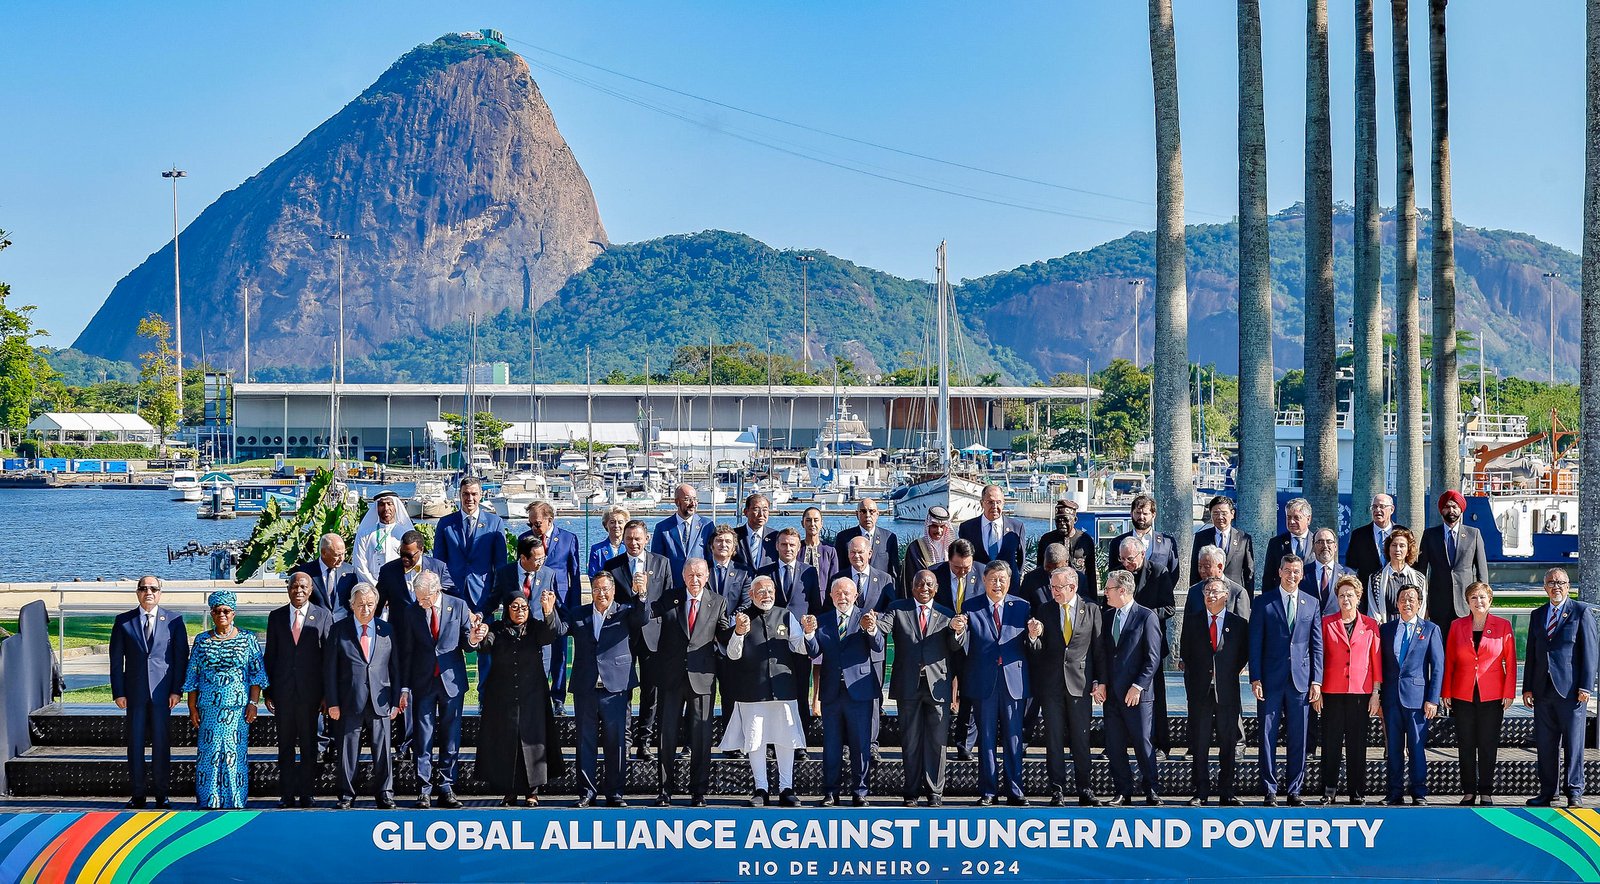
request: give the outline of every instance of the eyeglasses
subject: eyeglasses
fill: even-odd
[[[1570,581],[1564,580],[1545,580],[1545,586],[1553,586],[1562,587],[1571,586]]]
[[[161,591],[159,587],[143,586],[139,586],[136,592],[143,593],[158,593]]]

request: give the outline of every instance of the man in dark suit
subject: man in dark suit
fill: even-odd
[[[1276,806],[1279,791],[1286,791],[1289,806],[1303,806],[1301,791],[1307,759],[1307,735],[1310,707],[1320,699],[1324,660],[1320,611],[1316,600],[1299,590],[1304,565],[1298,556],[1287,554],[1279,562],[1279,589],[1262,593],[1253,604],[1249,627],[1249,673],[1262,725],[1258,750],[1265,806]],[[1276,762],[1276,747],[1280,730],[1287,732],[1286,776],[1280,779]]]
[[[1286,555],[1295,555],[1304,563],[1310,560],[1313,554],[1311,529],[1312,509],[1309,501],[1304,498],[1293,498],[1285,504],[1284,515],[1286,531],[1275,536],[1269,540],[1261,576],[1263,594],[1276,587],[1282,558]]]
[[[558,615],[553,624],[559,634],[572,635],[574,648],[571,680],[578,735],[577,757],[579,796],[576,807],[587,808],[598,798],[614,807],[627,806],[623,796],[630,692],[639,685],[633,652],[645,623],[647,602],[619,602],[610,573],[598,576],[591,581],[592,604]],[[597,777],[597,763],[604,736],[604,779]]]
[[[1301,586],[1302,592],[1318,598],[1323,617],[1338,612],[1338,603],[1334,591],[1334,586],[1340,576],[1354,573],[1352,569],[1340,565],[1338,561],[1338,538],[1333,529],[1324,527],[1316,530],[1313,536],[1313,559],[1305,563],[1305,571]]]
[[[340,777],[337,809],[350,809],[355,797],[355,782],[364,728],[370,734],[373,762],[370,778],[377,807],[387,810],[393,809],[393,770],[390,747],[390,722],[407,708],[411,697],[392,625],[376,618],[379,594],[370,584],[358,583],[351,591],[351,616],[335,623],[324,658],[324,695],[328,703],[327,717],[336,724],[340,748]]]
[[[1223,806],[1241,806],[1234,789],[1236,752],[1242,732],[1242,707],[1239,676],[1249,660],[1249,622],[1226,607],[1234,588],[1226,578],[1216,574],[1198,586],[1203,606],[1198,613],[1186,613],[1180,640],[1186,694],[1189,706],[1189,749],[1194,787],[1190,806],[1203,806],[1211,793],[1210,752],[1214,730],[1219,753],[1217,791]]]
[[[1478,529],[1461,523],[1466,506],[1465,498],[1459,491],[1449,490],[1440,496],[1437,504],[1444,523],[1426,529],[1419,544],[1420,552],[1414,567],[1427,576],[1427,617],[1439,626],[1443,633],[1447,634],[1454,619],[1468,615],[1465,589],[1473,583],[1489,581],[1485,544]]]
[[[1077,515],[1079,507],[1076,501],[1069,499],[1058,499],[1055,505],[1053,529],[1042,536],[1038,544],[1037,559],[1044,559],[1044,550],[1054,543],[1062,543],[1068,551],[1068,564],[1080,572],[1079,593],[1086,601],[1094,602],[1098,600],[1099,582],[1097,553],[1094,536],[1077,526]]]
[[[1168,718],[1165,685],[1165,659],[1170,651],[1167,636],[1171,633],[1170,622],[1176,612],[1175,591],[1178,575],[1174,566],[1177,560],[1175,544],[1170,537],[1151,531],[1148,539],[1149,549],[1156,553],[1155,559],[1147,555],[1138,537],[1132,533],[1123,535],[1116,547],[1121,564],[1135,581],[1134,600],[1155,615],[1162,634],[1160,646],[1163,660],[1155,675],[1152,700],[1153,727],[1151,737],[1156,751],[1170,755],[1172,746]]]
[[[489,608],[490,620],[513,598],[522,597],[528,601],[532,619],[543,619],[539,600],[545,591],[556,593],[558,606],[571,607],[578,603],[582,584],[565,582],[566,577],[549,566],[543,539],[532,530],[519,536],[517,543],[517,561],[500,566],[496,572]],[[559,714],[564,707],[567,693],[566,640],[562,639],[544,646],[542,653],[552,707]]]
[[[1249,620],[1251,605],[1251,594],[1247,588],[1227,578],[1224,573],[1224,555],[1219,547],[1212,546],[1200,548],[1196,563],[1196,582],[1187,589],[1184,611],[1184,618],[1202,614],[1206,609],[1203,589],[1205,582],[1213,578],[1222,578],[1229,593],[1224,607],[1244,620]]]
[[[1135,600],[1133,575],[1126,571],[1113,571],[1105,577],[1106,609],[1103,615],[1103,632],[1108,643],[1105,674],[1096,696],[1104,705],[1107,755],[1118,794],[1113,806],[1132,807],[1136,788],[1141,791],[1148,805],[1160,805],[1152,735],[1154,710],[1152,693],[1159,695],[1162,683],[1156,677],[1161,665],[1163,638],[1158,617]],[[1127,753],[1132,748],[1140,768],[1140,780],[1134,781]]]
[[[876,500],[868,498],[859,501],[856,510],[858,525],[845,528],[836,536],[835,545],[839,565],[842,569],[847,568],[849,543],[858,536],[867,538],[871,566],[897,579],[902,561],[897,536],[889,530],[879,531],[876,527],[879,515],[879,509]]]
[[[1379,631],[1382,713],[1386,728],[1386,754],[1388,781],[1386,805],[1402,805],[1408,781],[1415,805],[1427,805],[1426,766],[1426,737],[1428,722],[1435,717],[1441,699],[1445,659],[1442,635],[1438,626],[1423,619],[1420,614],[1421,600],[1418,587],[1405,587],[1398,594],[1399,618],[1382,624]]]
[[[749,568],[735,559],[740,540],[735,530],[729,526],[719,525],[714,529],[711,546],[712,558],[707,564],[709,571],[709,590],[723,598],[726,603],[726,610],[731,614],[749,605],[749,588],[756,574]],[[769,563],[776,561],[776,543],[772,556],[767,559]]]
[[[424,552],[425,537],[420,531],[410,530],[401,536],[398,558],[380,567],[376,591],[379,597],[376,616],[381,620],[396,621],[402,610],[415,604],[415,598],[412,588],[417,577],[426,571],[439,577],[442,586],[447,594],[457,595],[447,567],[443,562]]]
[[[611,576],[616,601],[640,609],[641,615],[648,618],[648,612],[657,609],[681,578],[670,574],[673,567],[670,557],[646,550],[647,529],[642,520],[630,520],[623,531],[625,553],[606,564],[606,573]],[[648,620],[641,624],[641,644],[635,649],[639,656],[641,678],[639,686],[639,714],[634,723],[634,743],[636,755],[640,760],[653,761],[650,746],[658,710],[657,669],[650,663],[651,651],[659,639],[660,622]],[[569,685],[579,684],[575,674],[569,677]]]
[[[798,617],[810,613],[819,613],[825,605],[822,595],[822,581],[826,579],[819,569],[812,567],[799,558],[803,543],[798,533],[790,527],[779,532],[775,548],[776,560],[762,569],[756,576],[768,576],[774,581],[776,605],[792,612]]]
[[[556,579],[554,586],[559,605],[574,606],[580,603],[582,556],[577,536],[572,532],[556,526],[554,507],[547,501],[539,500],[529,503],[526,509],[530,529],[518,536],[519,544],[522,538],[532,536],[541,540],[544,552],[544,565],[554,573]],[[530,601],[532,607],[538,609],[536,594]],[[562,665],[566,661],[563,648]]]
[[[1063,564],[1050,574],[1050,599],[1033,608],[1033,621],[1041,625],[1039,630],[1030,629],[1028,644],[1033,697],[1037,700],[1044,725],[1047,771],[1051,792],[1050,806],[1062,806],[1066,787],[1066,748],[1070,741],[1074,776],[1074,787],[1080,806],[1093,806],[1098,804],[1090,784],[1091,764],[1089,733],[1092,720],[1092,699],[1106,672],[1105,643],[1101,640],[1102,618],[1099,606],[1079,596],[1079,572]]]
[[[698,504],[697,491],[691,486],[683,482],[674,489],[674,503],[678,512],[656,523],[650,542],[650,551],[669,560],[669,580],[676,589],[682,589],[681,578],[683,564],[690,557],[710,559],[710,546],[714,525],[711,519],[696,515]],[[627,585],[625,581],[618,584],[619,599]]]
[[[770,515],[770,501],[764,494],[752,493],[744,501],[745,524],[736,529],[737,544],[735,558],[751,572],[756,572],[775,559],[777,532],[766,524]]]
[[[313,578],[307,571],[296,571],[289,576],[288,604],[269,613],[263,661],[268,681],[264,694],[266,705],[275,718],[278,749],[278,773],[280,781],[280,808],[312,806],[319,754],[318,723],[324,699],[324,657],[334,619],[330,611],[310,602]]]
[[[397,626],[397,640],[409,672],[416,740],[414,746],[419,787],[418,808],[429,809],[433,793],[437,792],[441,805],[453,810],[462,806],[453,789],[458,767],[465,693],[468,685],[464,653],[472,627],[483,618],[468,609],[466,601],[443,595],[436,575],[422,574],[414,585],[417,603],[406,609]],[[434,737],[438,735],[438,765],[433,762]]]
[[[447,567],[454,585],[454,594],[466,601],[472,612],[484,617],[490,614],[490,598],[495,570],[506,562],[506,525],[498,515],[479,506],[483,495],[481,481],[469,475],[461,480],[459,486],[459,510],[440,518],[435,535],[434,553]]]
[[[1354,571],[1364,587],[1370,586],[1370,577],[1382,569],[1386,561],[1384,549],[1388,537],[1396,528],[1406,527],[1393,523],[1394,501],[1388,494],[1380,493],[1373,496],[1370,507],[1371,522],[1352,530],[1345,554],[1345,565]]]
[[[1021,586],[1023,557],[1026,546],[1026,531],[1021,521],[1004,514],[1004,492],[998,485],[985,485],[980,500],[982,515],[962,522],[958,531],[958,537],[972,544],[977,561],[986,565],[1001,561],[1009,565],[1012,578],[1011,591],[1016,592]]]
[[[952,622],[953,611],[933,603],[937,581],[931,570],[922,570],[912,577],[910,598],[895,601],[883,618],[883,626],[892,636],[896,658],[888,694],[896,700],[901,734],[903,770],[903,803],[914,807],[920,794],[926,790],[930,806],[942,806],[954,674],[961,661],[961,645]]]
[[[312,578],[312,588],[309,602],[328,611],[336,618],[348,616],[348,598],[350,589],[357,580],[355,568],[345,560],[346,545],[341,535],[331,532],[320,537],[318,558],[298,565],[289,574],[305,573]]]
[[[1057,570],[1067,566],[1068,555],[1065,545],[1058,543],[1045,548],[1039,560],[1039,565],[1024,576],[1018,594],[1032,606],[1036,608],[1052,600],[1051,575]]]
[[[846,561],[841,567],[841,572],[838,576],[849,577],[857,588],[859,596],[856,600],[860,606],[869,610],[884,611],[897,597],[894,579],[889,573],[872,565],[868,540],[863,536],[851,540],[846,549]]]
[[[975,551],[970,543],[960,539],[951,543],[948,561],[935,565],[932,569],[937,581],[936,603],[958,612],[964,608],[966,602],[982,592],[984,567],[976,562]]]
[[[724,597],[711,589],[708,564],[703,560],[693,557],[685,563],[685,590],[666,598],[655,613],[661,624],[659,641],[652,664],[659,672],[660,741],[658,747],[658,806],[669,807],[677,787],[679,732],[683,721],[688,723],[689,787],[692,807],[704,807],[710,786],[710,760],[718,652],[717,637],[719,630],[731,624],[731,611]]]
[[[116,617],[110,636],[110,684],[116,706],[127,712],[127,743],[132,796],[127,806],[134,809],[146,807],[146,788],[144,747],[147,737],[152,747],[151,764],[156,809],[169,809],[170,711],[180,700],[187,667],[190,646],[182,615],[160,606],[161,580],[148,574],[137,581],[138,607]]]
[[[965,656],[960,682],[962,707],[972,704],[977,733],[980,805],[993,806],[1002,785],[996,761],[997,736],[1004,739],[1004,784],[1008,805],[1026,806],[1022,780],[1022,716],[1029,683],[1027,659],[1024,648],[1031,606],[1008,592],[1012,580],[1008,564],[997,560],[984,569],[984,595],[969,598],[961,616]]]
[[[865,807],[868,790],[868,760],[873,732],[872,725],[882,693],[882,671],[886,638],[872,609],[857,605],[857,590],[850,577],[835,578],[830,591],[832,606],[817,618],[814,631],[821,658],[818,679],[824,734],[824,796],[820,805],[830,807],[838,803],[842,787],[849,789],[854,807]],[[844,748],[850,749],[850,777],[841,785]]]
[[[1217,546],[1224,556],[1223,575],[1236,584],[1246,587],[1248,592],[1253,593],[1256,586],[1255,562],[1252,536],[1234,526],[1236,511],[1234,500],[1220,495],[1211,498],[1209,505],[1211,525],[1195,533],[1191,555],[1189,579],[1198,583],[1198,554],[1204,546]]]
[[[1558,788],[1565,794],[1568,808],[1583,805],[1585,720],[1600,657],[1594,613],[1584,602],[1569,598],[1570,580],[1567,570],[1553,567],[1546,573],[1544,586],[1549,602],[1532,612],[1525,646],[1524,703],[1534,710],[1539,792],[1526,803],[1533,806],[1551,806]]]

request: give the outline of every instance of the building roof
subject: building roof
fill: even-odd
[[[583,396],[588,392],[597,397],[642,397],[648,391],[652,397],[687,396],[704,396],[708,388],[703,385],[630,385],[538,384],[538,396]],[[1079,386],[1060,387],[1008,386],[951,386],[952,397],[969,397],[982,399],[1069,400],[1098,399],[1102,392],[1099,388]],[[364,396],[413,396],[422,395],[456,397],[465,395],[463,384],[346,384],[339,387],[341,397]],[[832,398],[836,389],[828,385],[801,386],[717,385],[711,391],[718,397],[765,398],[769,393],[776,398]],[[236,398],[273,397],[288,395],[328,395],[328,384],[239,383],[232,388]],[[838,387],[837,392],[846,397],[903,398],[916,399],[936,395],[937,389],[927,387],[863,385]],[[525,384],[491,385],[479,384],[473,388],[477,397],[526,397],[529,389]]]
[[[139,415],[123,413],[69,413],[47,412],[41,414],[27,425],[26,431],[59,432],[92,432],[153,433],[156,429]]]

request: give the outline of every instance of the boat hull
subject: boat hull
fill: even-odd
[[[894,504],[894,517],[897,521],[920,522],[927,519],[929,509],[935,505],[945,507],[954,523],[981,515],[980,499],[984,486],[979,482],[956,476],[943,476],[905,486],[904,493],[897,497]]]

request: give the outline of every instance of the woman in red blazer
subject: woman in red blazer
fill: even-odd
[[[1365,783],[1368,719],[1379,714],[1381,673],[1379,650],[1379,625],[1376,620],[1360,612],[1362,582],[1353,575],[1345,575],[1336,581],[1333,588],[1340,609],[1322,620],[1324,671],[1321,700],[1315,705],[1322,717],[1322,772],[1324,804],[1332,804],[1337,792],[1341,755],[1345,758],[1347,786],[1350,804],[1366,804]]]
[[[1515,639],[1509,620],[1488,614],[1493,592],[1487,583],[1475,582],[1465,590],[1471,616],[1454,620],[1447,639],[1442,704],[1456,721],[1463,797],[1460,804],[1493,804],[1492,793],[1498,743],[1504,712],[1512,704],[1517,685],[1517,663]]]

